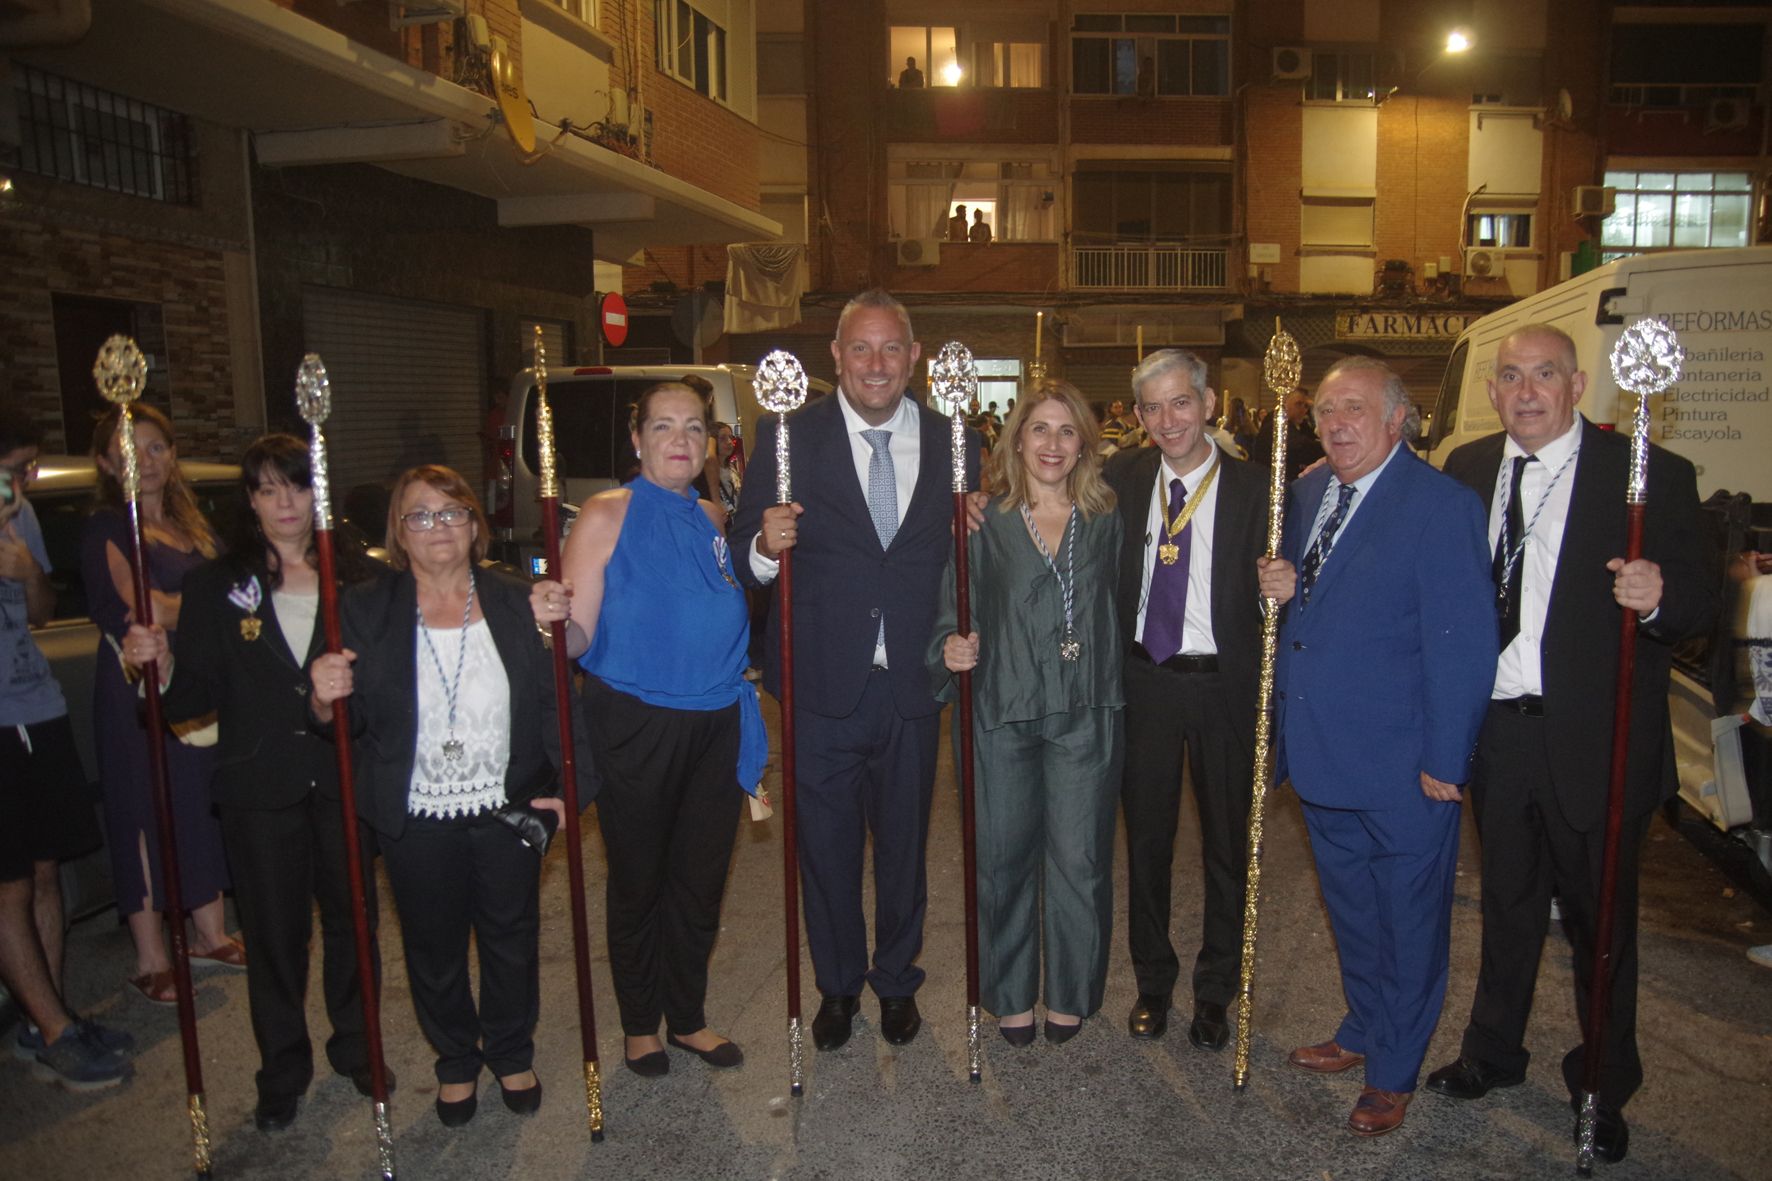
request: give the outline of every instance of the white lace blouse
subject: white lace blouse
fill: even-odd
[[[501,806],[506,800],[504,780],[510,757],[510,700],[508,679],[487,625],[482,618],[465,629],[424,629],[415,637],[418,696],[418,735],[408,799],[409,815],[450,819],[471,816]],[[449,682],[454,679],[458,657],[462,660],[455,712],[454,739],[461,744],[459,756],[451,759],[445,750],[449,739]],[[459,651],[465,634],[467,647],[465,656]]]

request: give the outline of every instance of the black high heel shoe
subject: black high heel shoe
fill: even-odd
[[[999,1033],[1003,1040],[1011,1046],[1017,1048],[1024,1048],[1030,1046],[1034,1042],[1036,1034],[1036,1025],[1030,1021],[1028,1025],[1014,1026],[998,1025]]]
[[[435,1109],[440,1122],[447,1128],[459,1128],[468,1124],[474,1117],[477,1111],[477,1090],[464,1099],[455,1101],[446,1101],[440,1097],[435,1102]]]
[[[1044,1026],[1044,1035],[1047,1042],[1056,1045],[1068,1042],[1080,1032],[1082,1021],[1069,1024],[1054,1022],[1049,1017]]]
[[[520,1089],[507,1088],[501,1079],[500,1086],[503,1103],[511,1112],[521,1115],[530,1115],[538,1111],[542,1101],[542,1085],[538,1076],[536,1081],[531,1087]]]

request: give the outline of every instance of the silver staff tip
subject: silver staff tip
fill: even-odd
[[[932,394],[956,407],[967,406],[977,396],[978,384],[975,359],[969,348],[958,341],[950,341],[941,347],[931,368]]]
[[[1673,328],[1653,318],[1643,318],[1625,329],[1610,356],[1612,373],[1619,388],[1638,396],[1655,396],[1664,392],[1680,381],[1685,353]]]
[[[118,405],[125,405],[139,397],[145,385],[147,366],[145,357],[133,338],[121,334],[110,336],[98,350],[92,372],[100,394],[108,401]]]
[[[330,411],[330,385],[326,369],[319,355],[314,353],[307,353],[298,367],[295,389],[296,403],[301,418],[312,427],[325,421]]]
[[[760,405],[771,412],[784,414],[798,408],[806,399],[808,383],[806,373],[797,357],[786,350],[774,350],[762,359],[753,378],[753,384]]]

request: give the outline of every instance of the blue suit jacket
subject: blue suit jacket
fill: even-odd
[[[1483,507],[1471,490],[1426,465],[1404,445],[1396,452],[1336,539],[1306,605],[1296,596],[1285,610],[1276,669],[1280,775],[1288,775],[1302,800],[1327,807],[1368,811],[1420,806],[1420,771],[1450,783],[1464,783],[1495,678],[1498,630]],[[1294,483],[1282,554],[1297,567],[1332,473],[1325,466]]]
[[[930,687],[923,656],[934,626],[938,594],[953,545],[952,447],[950,421],[919,403],[920,455],[918,480],[891,547],[881,548],[855,466],[837,393],[816,399],[789,415],[792,499],[805,506],[793,563],[796,707],[829,717],[846,717],[856,709],[871,668],[881,616],[885,616],[888,663],[896,710],[906,719],[938,713],[941,708]],[[737,572],[751,586],[750,551],[764,510],[776,502],[775,417],[762,420],[730,536]],[[771,596],[764,669],[764,688],[779,698],[780,595]],[[968,431],[969,487],[976,487],[977,436]]]

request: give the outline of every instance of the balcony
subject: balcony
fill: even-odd
[[[1145,290],[1149,291],[1222,290],[1226,287],[1228,251],[1224,248],[1202,248],[1160,243],[1074,246],[1070,250],[1070,286],[1079,289]]]
[[[1050,89],[938,88],[886,89],[884,93],[885,132],[888,142],[934,142],[1055,143],[1058,138],[1058,95]]]

